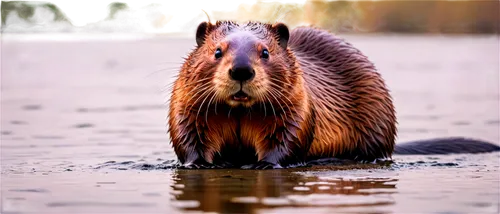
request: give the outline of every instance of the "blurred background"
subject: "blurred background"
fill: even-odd
[[[207,20],[204,10],[212,20],[229,19],[240,21],[255,20],[269,22],[282,21],[293,27],[300,25],[315,25],[335,32],[350,33],[410,33],[495,34],[499,32],[499,1],[491,0],[449,1],[444,0],[436,1],[409,1],[405,0],[379,1],[332,1],[310,0],[274,1],[254,0],[247,1],[233,0],[221,0],[212,2],[199,0],[181,1],[139,1],[117,2],[105,0],[101,1],[75,1],[55,0],[50,2],[18,1],[2,1],[1,11],[2,23],[2,33],[20,33],[43,32],[73,33],[80,32],[89,33],[104,32],[111,33],[186,34],[193,33],[198,23]]]
[[[282,7],[280,17],[283,13],[291,12],[281,20],[292,26],[303,25],[313,25],[339,32],[372,33],[485,33],[497,34],[500,32],[499,1],[479,1],[475,0],[453,1],[432,0],[430,1],[307,1],[299,3],[271,2],[257,2],[253,4],[242,4],[234,11],[211,11],[210,16],[214,19],[226,19],[272,21],[278,9]]]

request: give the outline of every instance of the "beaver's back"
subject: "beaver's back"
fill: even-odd
[[[306,27],[300,27],[293,30],[290,35],[289,46],[296,57],[303,73],[306,84],[306,88],[314,105],[317,124],[315,130],[315,137],[308,155],[312,158],[330,156],[367,160],[390,157],[393,150],[396,133],[396,123],[395,112],[391,97],[382,78],[377,72],[373,64],[358,50],[348,43],[323,30]]]

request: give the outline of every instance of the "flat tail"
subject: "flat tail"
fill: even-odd
[[[451,137],[449,138],[439,138],[414,141],[396,144],[393,154],[410,155],[421,155],[444,154],[462,154],[467,153],[471,154],[493,152],[500,151],[500,146],[495,144],[480,140],[460,137]]]

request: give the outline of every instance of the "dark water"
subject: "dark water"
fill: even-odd
[[[168,89],[182,58],[194,44],[194,39],[93,40],[65,41],[18,40],[12,35],[3,35],[2,47],[1,104],[1,213],[168,213],[195,212],[246,213],[323,213],[344,212],[367,213],[498,213],[500,209],[500,154],[421,156],[394,156],[394,164],[329,166],[276,170],[189,170],[171,169],[176,157],[169,144],[166,124]],[[399,141],[450,136],[469,136],[500,144],[498,37],[448,37],[390,36],[346,37],[370,57],[377,65],[390,88],[394,97],[399,119]]]

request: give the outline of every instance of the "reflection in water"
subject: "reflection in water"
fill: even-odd
[[[327,180],[312,176],[304,176],[296,169],[286,169],[282,170],[175,170],[173,174],[173,202],[180,210],[227,213],[254,213],[259,209],[293,207],[319,207],[334,208],[354,206],[381,206],[394,204],[391,194],[396,193],[396,185],[397,179],[391,178],[360,178],[348,179],[331,177]]]
[[[189,211],[216,211],[231,213],[253,212],[296,213],[499,213],[500,189],[500,153],[471,155],[461,154],[442,156],[394,156],[394,161],[388,169],[360,168],[339,170],[340,166],[264,171],[218,170],[175,170],[175,154],[170,145],[165,119],[168,108],[162,104],[170,97],[164,91],[173,80],[178,58],[195,43],[194,39],[164,37],[160,38],[107,41],[103,40],[76,42],[21,40],[2,41],[0,160],[2,213],[185,213]],[[346,39],[370,56],[377,66],[393,92],[396,108],[399,114],[399,142],[403,142],[433,137],[464,136],[483,139],[499,143],[499,114],[498,77],[498,48],[498,37],[466,36],[449,37],[408,35],[404,36],[346,36]],[[110,60],[117,61],[113,68],[104,65]],[[455,125],[456,121],[467,121],[469,125]]]

